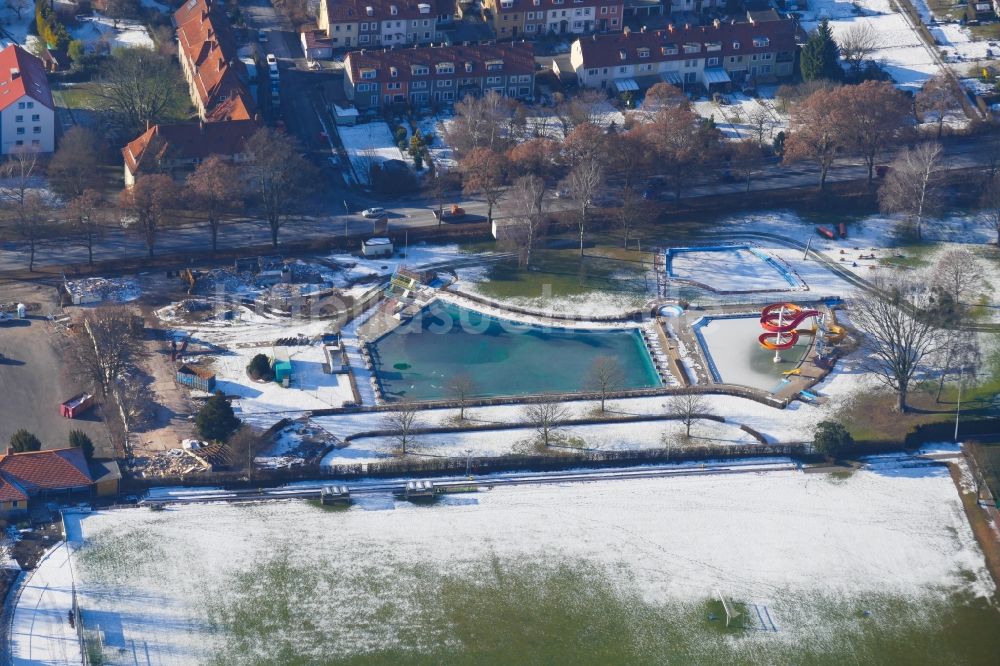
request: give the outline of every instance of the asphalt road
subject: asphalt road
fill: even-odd
[[[371,221],[363,218],[359,211],[368,206],[382,206],[389,212],[388,231],[397,233],[407,229],[438,225],[433,213],[437,205],[432,201],[416,197],[396,200],[377,199],[360,193],[330,189],[329,213],[301,217],[289,222],[281,232],[281,238],[301,240],[368,235],[387,232],[385,228],[374,229]],[[752,188],[755,192],[813,186],[818,183],[818,169],[812,165],[794,165],[790,168],[771,164],[753,177]],[[159,233],[156,249],[158,253],[196,254],[208,252],[209,231],[203,226],[181,226]],[[220,247],[233,248],[265,245],[271,240],[266,220],[244,219],[223,224],[219,239]],[[95,260],[133,259],[147,255],[141,236],[111,228],[95,249]],[[36,267],[59,267],[85,264],[86,249],[59,241],[42,246],[36,257]],[[973,137],[947,143],[946,156],[951,169],[986,165],[987,161],[977,148]],[[744,183],[704,182],[690,186],[681,196],[685,199],[740,193],[746,188]],[[28,262],[28,253],[22,244],[9,242],[0,245],[0,265],[7,270],[26,270]],[[863,164],[845,160],[831,168],[828,177],[829,183],[855,181],[866,178],[867,170]],[[471,215],[486,218],[487,206],[483,199],[465,197],[457,201]],[[549,197],[546,208],[552,211],[571,208],[572,202]],[[502,219],[508,214],[502,198],[494,210],[494,218]],[[343,214],[345,202],[352,214]]]

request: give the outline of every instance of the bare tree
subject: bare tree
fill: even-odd
[[[301,199],[307,191],[307,185],[310,181],[312,170],[308,162],[295,148],[292,142],[282,131],[261,128],[248,139],[246,146],[249,159],[249,172],[258,203],[270,227],[272,246],[277,249],[279,232],[301,204]]]
[[[14,206],[15,220],[15,230],[18,238],[27,244],[29,252],[29,272],[33,271],[37,247],[47,235],[51,225],[49,216],[51,211],[49,206],[38,192],[28,192],[21,201]]]
[[[881,153],[896,142],[909,128],[912,107],[907,97],[890,83],[883,81],[865,81],[857,85],[842,86],[831,91],[833,105],[825,111],[834,117],[836,126],[847,147],[863,157],[867,167],[869,186],[873,182],[875,162]]]
[[[690,431],[693,423],[704,416],[712,414],[712,410],[706,396],[696,393],[681,393],[669,397],[667,404],[667,411],[669,415],[678,417],[685,426],[685,437],[690,439]]]
[[[93,266],[93,251],[96,240],[102,237],[106,228],[106,215],[100,193],[91,189],[87,189],[80,195],[69,201],[66,207],[66,221],[78,236],[81,243],[88,251],[88,264]]]
[[[176,203],[177,188],[173,180],[165,174],[146,174],[138,177],[133,186],[122,191],[120,198],[120,205],[124,214],[132,218],[146,245],[149,259],[153,257],[158,234],[166,217],[167,210]]]
[[[643,122],[652,122],[662,109],[688,105],[690,101],[682,90],[670,84],[664,82],[655,84],[647,90],[643,99],[641,108],[635,115]]]
[[[124,377],[117,380],[114,385],[113,394],[119,406],[126,432],[126,444],[129,440],[127,433],[141,431],[152,422],[154,414],[155,396],[150,386],[149,382],[138,376],[137,372],[131,372]],[[131,451],[126,451],[127,456],[131,458]]]
[[[873,279],[874,290],[855,297],[850,308],[852,322],[864,336],[867,369],[886,386],[896,393],[896,410],[904,413],[907,409],[907,399],[914,376],[927,367],[943,344],[937,318],[930,311],[925,292],[914,283],[898,277]]]
[[[632,230],[637,227],[641,227],[655,219],[656,211],[637,191],[630,187],[625,187],[622,192],[622,203],[617,212],[617,219],[623,233],[623,246],[627,250],[631,237]]]
[[[27,192],[30,188],[39,161],[39,151],[27,147],[17,147],[9,154],[7,159],[0,169],[0,176],[5,182],[0,185],[0,200],[16,206],[23,204]]]
[[[834,161],[844,149],[844,138],[835,116],[830,111],[834,102],[833,91],[825,87],[814,91],[807,97],[794,105],[791,112],[788,137],[785,144],[784,161],[788,163],[807,160],[817,161],[820,168],[819,186],[821,190],[825,189],[827,174]]]
[[[548,447],[561,429],[569,416],[569,411],[562,403],[550,401],[527,404],[523,409],[524,420],[533,427],[544,446]]]
[[[854,22],[846,31],[842,32],[837,42],[840,48],[840,54],[843,60],[849,63],[852,69],[856,73],[860,72],[865,61],[869,59],[878,49],[881,41],[877,31],[868,22]]]
[[[961,377],[975,380],[975,369],[981,364],[981,352],[976,332],[967,330],[950,329],[943,334],[942,346],[937,355],[938,384],[935,396],[935,401],[939,402],[948,376],[956,374],[956,369]]]
[[[223,219],[239,210],[243,205],[244,184],[238,169],[216,154],[200,163],[187,179],[187,188],[192,196],[191,202],[205,217],[211,231],[212,253],[217,251],[218,235]]]
[[[470,398],[475,395],[477,388],[476,383],[472,376],[466,373],[462,373],[454,376],[450,379],[447,386],[447,390],[450,396],[459,403],[460,412],[459,416],[459,420],[464,421],[464,415],[466,406]]]
[[[250,425],[244,424],[226,440],[225,446],[230,452],[235,465],[246,468],[248,474],[252,479],[255,469],[254,460],[263,447],[263,432]]]
[[[599,356],[594,359],[588,371],[586,382],[587,387],[599,393],[600,397],[600,411],[605,413],[606,399],[608,394],[621,389],[625,381],[625,374],[618,360],[610,356]]]
[[[415,436],[414,431],[421,427],[417,407],[412,403],[405,400],[396,405],[392,411],[385,412],[382,418],[382,423],[384,427],[392,432],[391,436],[398,446],[402,455],[406,455],[408,448]]]
[[[178,71],[171,59],[146,48],[137,47],[115,50],[105,67],[101,79],[101,85],[93,88],[93,93],[101,102],[103,109],[110,113],[123,133],[134,135],[144,130],[147,125],[155,124],[167,118],[171,110],[183,104],[184,96],[183,84]]]
[[[928,80],[914,98],[916,112],[922,116],[932,115],[937,125],[937,138],[940,139],[943,133],[944,122],[948,114],[957,109],[961,110],[962,102],[961,93],[953,79],[944,72],[940,72]]]
[[[523,267],[530,267],[533,249],[544,222],[544,196],[546,189],[545,181],[538,176],[528,175],[517,179],[507,194],[511,212],[511,221],[513,228],[513,239],[520,251]]]
[[[763,148],[752,138],[748,138],[731,145],[731,164],[742,176],[745,183],[745,192],[750,193],[752,174],[762,166],[764,157]]]
[[[970,250],[963,248],[946,251],[935,264],[932,270],[931,281],[932,287],[948,294],[956,304],[969,304],[978,294],[984,285],[984,272],[975,254]]]
[[[776,123],[775,119],[768,109],[759,104],[748,114],[746,124],[751,138],[755,141],[758,148],[763,148],[766,139],[770,138]]]
[[[137,17],[139,14],[139,2],[136,0],[105,0],[104,5],[104,12],[113,22],[113,27],[117,29],[120,21]]]
[[[463,175],[463,189],[468,194],[481,192],[488,202],[488,222],[493,223],[493,210],[503,192],[503,185],[506,174],[506,157],[487,148],[473,148],[459,163],[459,167]]]
[[[574,167],[564,181],[564,187],[576,202],[578,207],[579,251],[580,258],[584,256],[584,246],[589,212],[594,198],[603,184],[604,180],[604,174],[602,166],[595,160],[587,160]]]
[[[980,218],[982,222],[997,234],[996,243],[1000,247],[1000,171],[991,174],[984,188],[979,200]]]
[[[16,14],[18,19],[20,20],[25,9],[26,9],[34,4],[29,0],[8,0],[9,6],[14,10]]]
[[[130,308],[122,306],[108,306],[86,311],[83,315],[80,331],[75,335],[75,353],[86,376],[100,392],[109,396],[119,380],[125,379],[146,354],[141,332],[141,325],[137,323],[136,316]]]
[[[584,89],[578,94],[567,97],[558,92],[553,96],[556,103],[554,111],[561,125],[564,136],[568,136],[576,126],[585,123],[599,124],[603,110],[607,107],[607,95],[604,91],[593,89]]]
[[[526,117],[523,105],[518,101],[489,90],[483,97],[468,97],[455,104],[455,119],[446,126],[445,132],[448,143],[461,155],[466,155],[476,148],[483,148],[496,152],[505,150],[524,125]]]
[[[925,142],[912,149],[904,149],[893,161],[878,194],[880,206],[883,212],[902,214],[909,224],[914,227],[918,239],[922,238],[922,225],[926,218],[938,211],[942,203],[940,193],[939,161],[942,153],[942,146],[935,142]]]
[[[47,171],[51,185],[54,191],[64,198],[78,197],[87,189],[96,190],[100,188],[102,181],[100,158],[102,149],[99,137],[91,130],[78,126],[73,126],[60,138],[59,147],[50,160]]]

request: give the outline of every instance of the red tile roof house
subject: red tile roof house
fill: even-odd
[[[794,75],[797,23],[793,20],[769,20],[760,22],[724,23],[718,21],[706,26],[683,27],[653,32],[626,32],[612,35],[597,35],[577,40],[571,47],[570,61],[581,86],[621,92],[649,87],[660,80],[682,87],[699,84],[710,91],[724,90],[747,83],[770,82]]]
[[[431,104],[450,104],[467,96],[479,96],[492,89],[509,97],[527,100],[533,96],[535,69],[534,51],[530,43],[496,45],[423,47],[375,51],[350,51],[345,60],[345,92],[361,112],[376,112],[384,106],[407,104],[417,107],[425,107]]]
[[[0,155],[22,150],[33,150],[44,153],[52,153],[55,148],[55,116],[53,100],[48,83],[44,65],[40,59],[15,44],[0,51]]]
[[[236,120],[219,123],[196,123],[153,126],[123,148],[125,185],[131,187],[140,173],[167,173],[181,180],[208,156],[217,155],[237,164],[245,159],[245,143],[258,128],[257,122],[248,120]]]
[[[211,0],[188,0],[175,13],[173,19],[177,29],[178,57],[189,87],[190,95],[202,121],[242,120],[254,119],[256,108],[248,87],[249,74],[237,55],[237,45],[222,3]]]
[[[66,448],[33,452],[15,453],[9,448],[5,454],[0,454],[0,518],[10,518],[26,512],[32,500],[48,500],[54,497],[89,497],[95,481],[81,448]]]
[[[327,36],[333,49],[400,46],[404,45],[433,43],[443,41],[444,37],[438,32],[440,27],[451,22],[456,3],[452,0],[320,0],[318,26]]]
[[[585,34],[595,32],[616,32],[622,30],[624,23],[624,3],[620,0],[483,0],[483,6],[489,10],[492,16],[492,24],[499,39],[543,37],[547,34]]]

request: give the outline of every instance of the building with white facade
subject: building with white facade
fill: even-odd
[[[0,154],[8,154],[22,150],[32,150],[43,153],[52,153],[55,149],[55,113],[53,100],[42,61],[18,45],[14,44],[0,51]]]

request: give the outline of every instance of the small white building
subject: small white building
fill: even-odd
[[[375,237],[363,241],[362,248],[362,254],[367,257],[388,256],[392,255],[393,251],[393,245],[391,239],[384,237]]]
[[[0,51],[0,154],[8,154],[23,150],[50,153],[55,150],[55,114],[53,100],[42,61],[18,45],[13,44]]]

